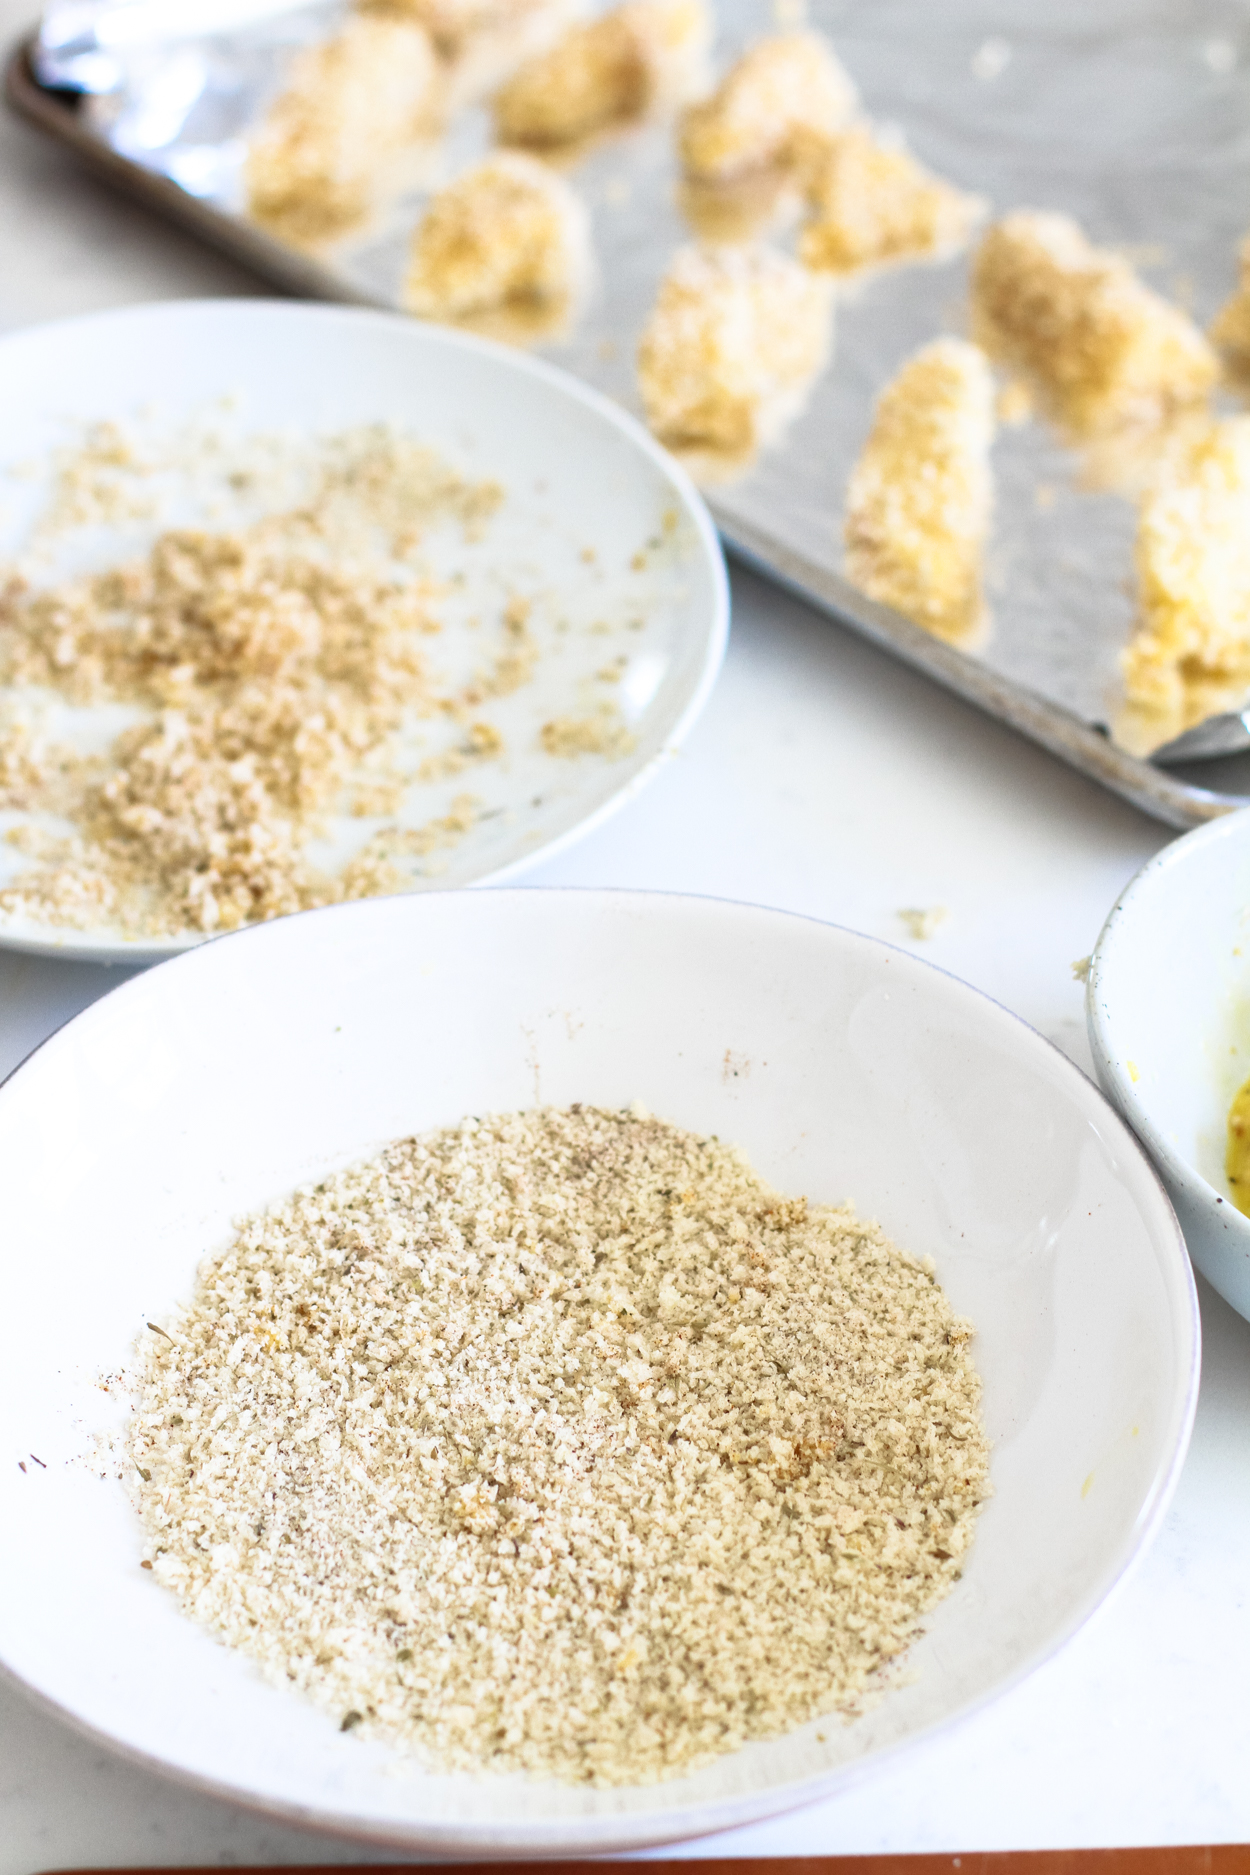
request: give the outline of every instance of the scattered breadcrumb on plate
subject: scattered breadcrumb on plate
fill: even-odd
[[[415,439],[381,425],[324,437],[224,436],[214,411],[165,442],[100,424],[46,466],[20,552],[0,569],[0,931],[20,937],[75,932],[173,944],[343,899],[416,889],[453,865],[470,876],[485,854],[534,837],[541,822],[505,829],[568,792],[552,757],[619,762],[637,747],[636,728],[655,685],[644,685],[648,621],[682,577],[666,541],[661,515],[618,573],[585,561],[582,531],[560,542],[560,525],[486,476],[469,477]],[[532,557],[536,525],[550,534],[540,575]],[[617,700],[605,705],[601,672],[611,666]]]
[[[625,723],[617,706],[610,702],[604,702],[588,715],[559,717],[546,722],[540,730],[541,745],[551,755],[570,758],[588,754],[617,756],[628,754],[636,746],[636,739]],[[619,682],[619,674],[614,673],[610,681]]]

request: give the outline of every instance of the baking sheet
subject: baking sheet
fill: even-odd
[[[1207,322],[1233,286],[1237,244],[1250,220],[1250,14],[1227,0],[1056,0],[1043,10],[1023,0],[812,0],[808,20],[831,36],[876,124],[901,130],[915,154],[953,182],[989,198],[992,207],[1049,206],[1075,214],[1094,240],[1126,250],[1146,279]],[[1117,746],[1118,654],[1131,627],[1133,507],[1119,496],[1081,488],[1079,461],[1039,422],[1001,430],[995,446],[997,510],[986,578],[994,628],[978,652],[955,650],[853,592],[840,575],[840,522],[846,478],[868,430],[874,397],[910,351],[939,332],[965,329],[967,260],[962,258],[877,272],[840,292],[834,360],[783,441],[736,481],[708,492],[727,543],[766,571],[1162,819],[1189,826],[1250,798],[1154,767]],[[192,111],[169,139],[118,149],[116,108],[40,91],[21,59],[9,69],[10,101],[289,290],[398,307],[409,234],[424,194],[408,190],[367,234],[311,257],[276,241],[242,218],[237,125],[217,100],[215,121]],[[574,331],[537,348],[636,411],[633,351],[672,250],[691,237],[676,207],[670,125],[657,122],[602,142],[568,171],[592,212],[599,282]],[[789,0],[719,0],[718,68],[757,35],[794,21]],[[453,175],[487,146],[486,112],[461,112],[439,161]],[[284,54],[250,63],[245,114],[278,82]],[[333,3],[291,17],[283,30],[294,44],[307,30],[330,31],[337,16]]]

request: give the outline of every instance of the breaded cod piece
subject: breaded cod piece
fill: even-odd
[[[866,127],[852,126],[835,136],[813,169],[806,190],[813,213],[800,234],[799,255],[805,266],[841,274],[871,265],[950,250],[963,242],[984,211],[984,203],[932,174],[903,149],[881,144]]]
[[[1210,328],[1210,338],[1219,351],[1224,354],[1232,369],[1242,376],[1250,375],[1250,236],[1242,242],[1239,251],[1239,277],[1237,286],[1216,317]]]
[[[576,295],[585,281],[589,250],[586,211],[570,187],[540,161],[518,153],[493,154],[433,197],[414,235],[405,298],[411,310],[430,319],[447,320],[520,302],[565,300]]]
[[[428,37],[420,27],[381,17],[353,17],[336,37],[307,50],[297,59],[288,88],[275,102],[247,155],[245,174],[249,211],[256,220],[276,224],[300,239],[319,239],[338,234],[362,220],[373,206],[379,171],[407,145],[430,131],[438,94],[438,66]]]
[[[825,365],[831,344],[832,308],[829,286],[785,255],[765,248],[691,249],[678,252],[663,280],[638,350],[638,380],[648,423],[658,438],[671,448],[734,457],[749,455],[767,435],[770,423]]]
[[[1025,210],[1012,213],[988,230],[975,259],[972,284],[974,337],[995,357],[1027,376],[1054,418],[1075,437],[1089,437],[1130,424],[1153,423],[1205,398],[1218,373],[1214,351],[1191,319],[1146,286],[1122,257],[1093,247],[1075,221],[1063,214]]]
[[[1168,718],[1170,731],[1201,719],[1213,709],[1233,707],[1233,696],[1250,688],[1250,417],[1240,416],[1212,424],[1200,441],[1166,461],[1140,506],[1136,547],[1139,625],[1121,660],[1129,701]]]
[[[937,636],[956,642],[973,634],[984,617],[980,567],[993,505],[989,456],[994,430],[994,387],[989,363],[978,346],[953,338],[942,338],[923,347],[908,360],[878,399],[872,430],[849,481],[845,521],[846,571],[851,582],[869,597],[889,605]]]
[[[555,45],[525,62],[494,98],[496,138],[502,143],[541,148],[574,142],[613,125],[633,121],[647,114],[666,93],[673,96],[711,42],[711,17],[705,0],[628,0],[597,19],[570,27]]]
[[[679,155],[687,178],[708,183],[729,183],[768,168],[802,169],[848,121],[857,103],[856,89],[826,40],[811,31],[766,37],[741,56],[710,97],[689,107],[683,115],[678,132]]]

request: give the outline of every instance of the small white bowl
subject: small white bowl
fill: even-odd
[[[1195,1266],[1240,1314],[1250,1319],[1250,1219],[1236,1209],[1224,1170],[1228,1111],[1236,1092],[1250,1075],[1250,810],[1216,820],[1169,845],[1137,874],[1110,913],[1091,958],[1086,1004],[1089,1038],[1100,1083],[1148,1148],[1168,1187]]]
[[[1090,1616],[1160,1525],[1188,1442],[1198,1380],[1199,1326],[1193,1279],[1174,1216],[1147,1157],[1092,1083],[1036,1033],[968,986],[882,943],[792,915],[705,900],[646,894],[511,890],[375,900],[294,917],[213,942],[128,982],[59,1031],[0,1090],[5,1225],[0,1260],[9,1333],[0,1379],[0,1661],[27,1687],[102,1741],[186,1781],[304,1823],[441,1856],[613,1852],[741,1824],[843,1789],[881,1761],[943,1730],[1041,1664]],[[579,1100],[617,1108],[638,1098],[675,1123],[740,1143],[763,1174],[787,1192],[854,1204],[915,1254],[931,1254],[952,1304],[975,1322],[993,1486],[964,1575],[874,1705],[852,1723],[815,1722],[665,1784],[601,1791],[509,1777],[422,1773],[377,1743],[358,1739],[197,1629],[140,1565],[141,1530],[119,1482],[81,1458],[124,1408],[100,1383],[125,1365],[136,1331],[189,1293],[199,1257],[225,1240],[232,1219],[394,1138],[481,1112]]]
[[[510,878],[578,838],[631,798],[681,744],[708,698],[722,659],[729,622],[728,582],[714,524],[688,476],[631,415],[566,373],[514,349],[406,317],[340,306],[217,300],[137,306],[43,326],[0,337],[0,560],[21,551],[52,488],[59,451],[82,440],[88,425],[115,425],[141,456],[167,457],[188,425],[221,434],[225,469],[238,438],[270,435],[294,446],[383,422],[426,445],[469,480],[501,483],[505,498],[478,548],[466,547],[459,529],[433,529],[425,545],[435,574],[451,585],[471,574],[464,606],[499,609],[504,594],[538,595],[533,628],[546,634],[533,677],[512,696],[491,698],[482,708],[506,741],[503,757],[464,776],[417,784],[395,819],[416,826],[442,814],[465,787],[481,801],[477,822],[450,849],[436,886],[473,885]],[[102,568],[145,551],[171,524],[215,526],[216,485],[197,483],[195,458],[150,478],[166,505],[148,517],[115,503],[92,522],[65,531],[46,579]],[[0,915],[0,947],[135,965],[163,958],[203,941],[201,934],[146,938],[103,926],[79,931],[10,911]],[[546,752],[539,732],[549,719],[582,714],[610,697],[634,743],[624,755],[563,758]],[[468,678],[485,653],[472,616],[448,625],[430,659],[454,658]],[[347,859],[374,827],[341,814],[330,826]],[[0,885],[27,862],[0,838]],[[608,691],[595,674],[613,663],[622,674]],[[57,729],[60,741],[92,733],[81,725]]]

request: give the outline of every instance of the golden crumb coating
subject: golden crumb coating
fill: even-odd
[[[994,389],[989,364],[978,346],[944,337],[922,348],[908,360],[880,397],[869,437],[849,481],[845,525],[847,575],[863,593],[892,607],[934,634],[953,641],[969,636],[982,621],[981,560],[991,515],[992,489],[989,455],[994,429]]]
[[[679,128],[679,154],[687,177],[709,182],[733,182],[759,169],[803,167],[846,123],[858,102],[855,87],[826,40],[813,32],[795,32],[762,39],[736,62],[710,97],[686,109]]]
[[[974,334],[992,355],[1031,377],[1053,416],[1075,436],[1090,436],[1131,423],[1154,422],[1205,398],[1218,373],[1214,352],[1193,321],[1146,286],[1123,258],[1092,246],[1076,222],[1065,215],[1027,210],[1010,214],[987,232],[975,259],[972,282]]]
[[[628,0],[595,20],[571,26],[554,46],[526,61],[497,94],[494,104],[496,134],[502,143],[543,148],[573,142],[612,125],[634,120],[648,112],[665,93],[680,88],[682,76],[706,49],[711,37],[711,20],[705,0]]]
[[[351,19],[337,36],[304,52],[297,61],[287,90],[278,98],[248,152],[245,175],[250,213],[257,219],[280,224],[302,238],[321,239],[341,232],[366,217],[372,205],[381,168],[408,144],[430,129],[438,92],[437,63],[427,34],[418,26],[384,18],[364,16]]]
[[[1250,236],[1239,248],[1239,277],[1237,287],[1221,309],[1210,329],[1210,337],[1235,371],[1244,375],[1250,371]]]
[[[1250,689],[1250,416],[1214,423],[1197,443],[1166,460],[1140,506],[1136,549],[1139,601],[1139,626],[1123,657],[1125,685],[1130,702],[1183,720],[1200,721],[1210,707],[1229,707],[1228,692]]]
[[[952,249],[965,239],[984,208],[979,198],[965,194],[927,170],[903,149],[879,143],[865,127],[851,126],[834,137],[813,170],[807,189],[813,213],[800,235],[799,256],[808,267],[839,273],[878,263]]]
[[[563,180],[536,159],[508,151],[490,156],[433,197],[414,235],[405,301],[414,312],[433,319],[450,319],[520,301],[562,300],[577,293],[585,278],[588,250],[585,212],[578,198]]]
[[[756,448],[775,400],[802,389],[823,366],[829,353],[832,315],[828,286],[785,255],[763,248],[706,250],[682,249],[664,277],[638,352],[639,385],[650,428],[669,447],[737,455]]]

